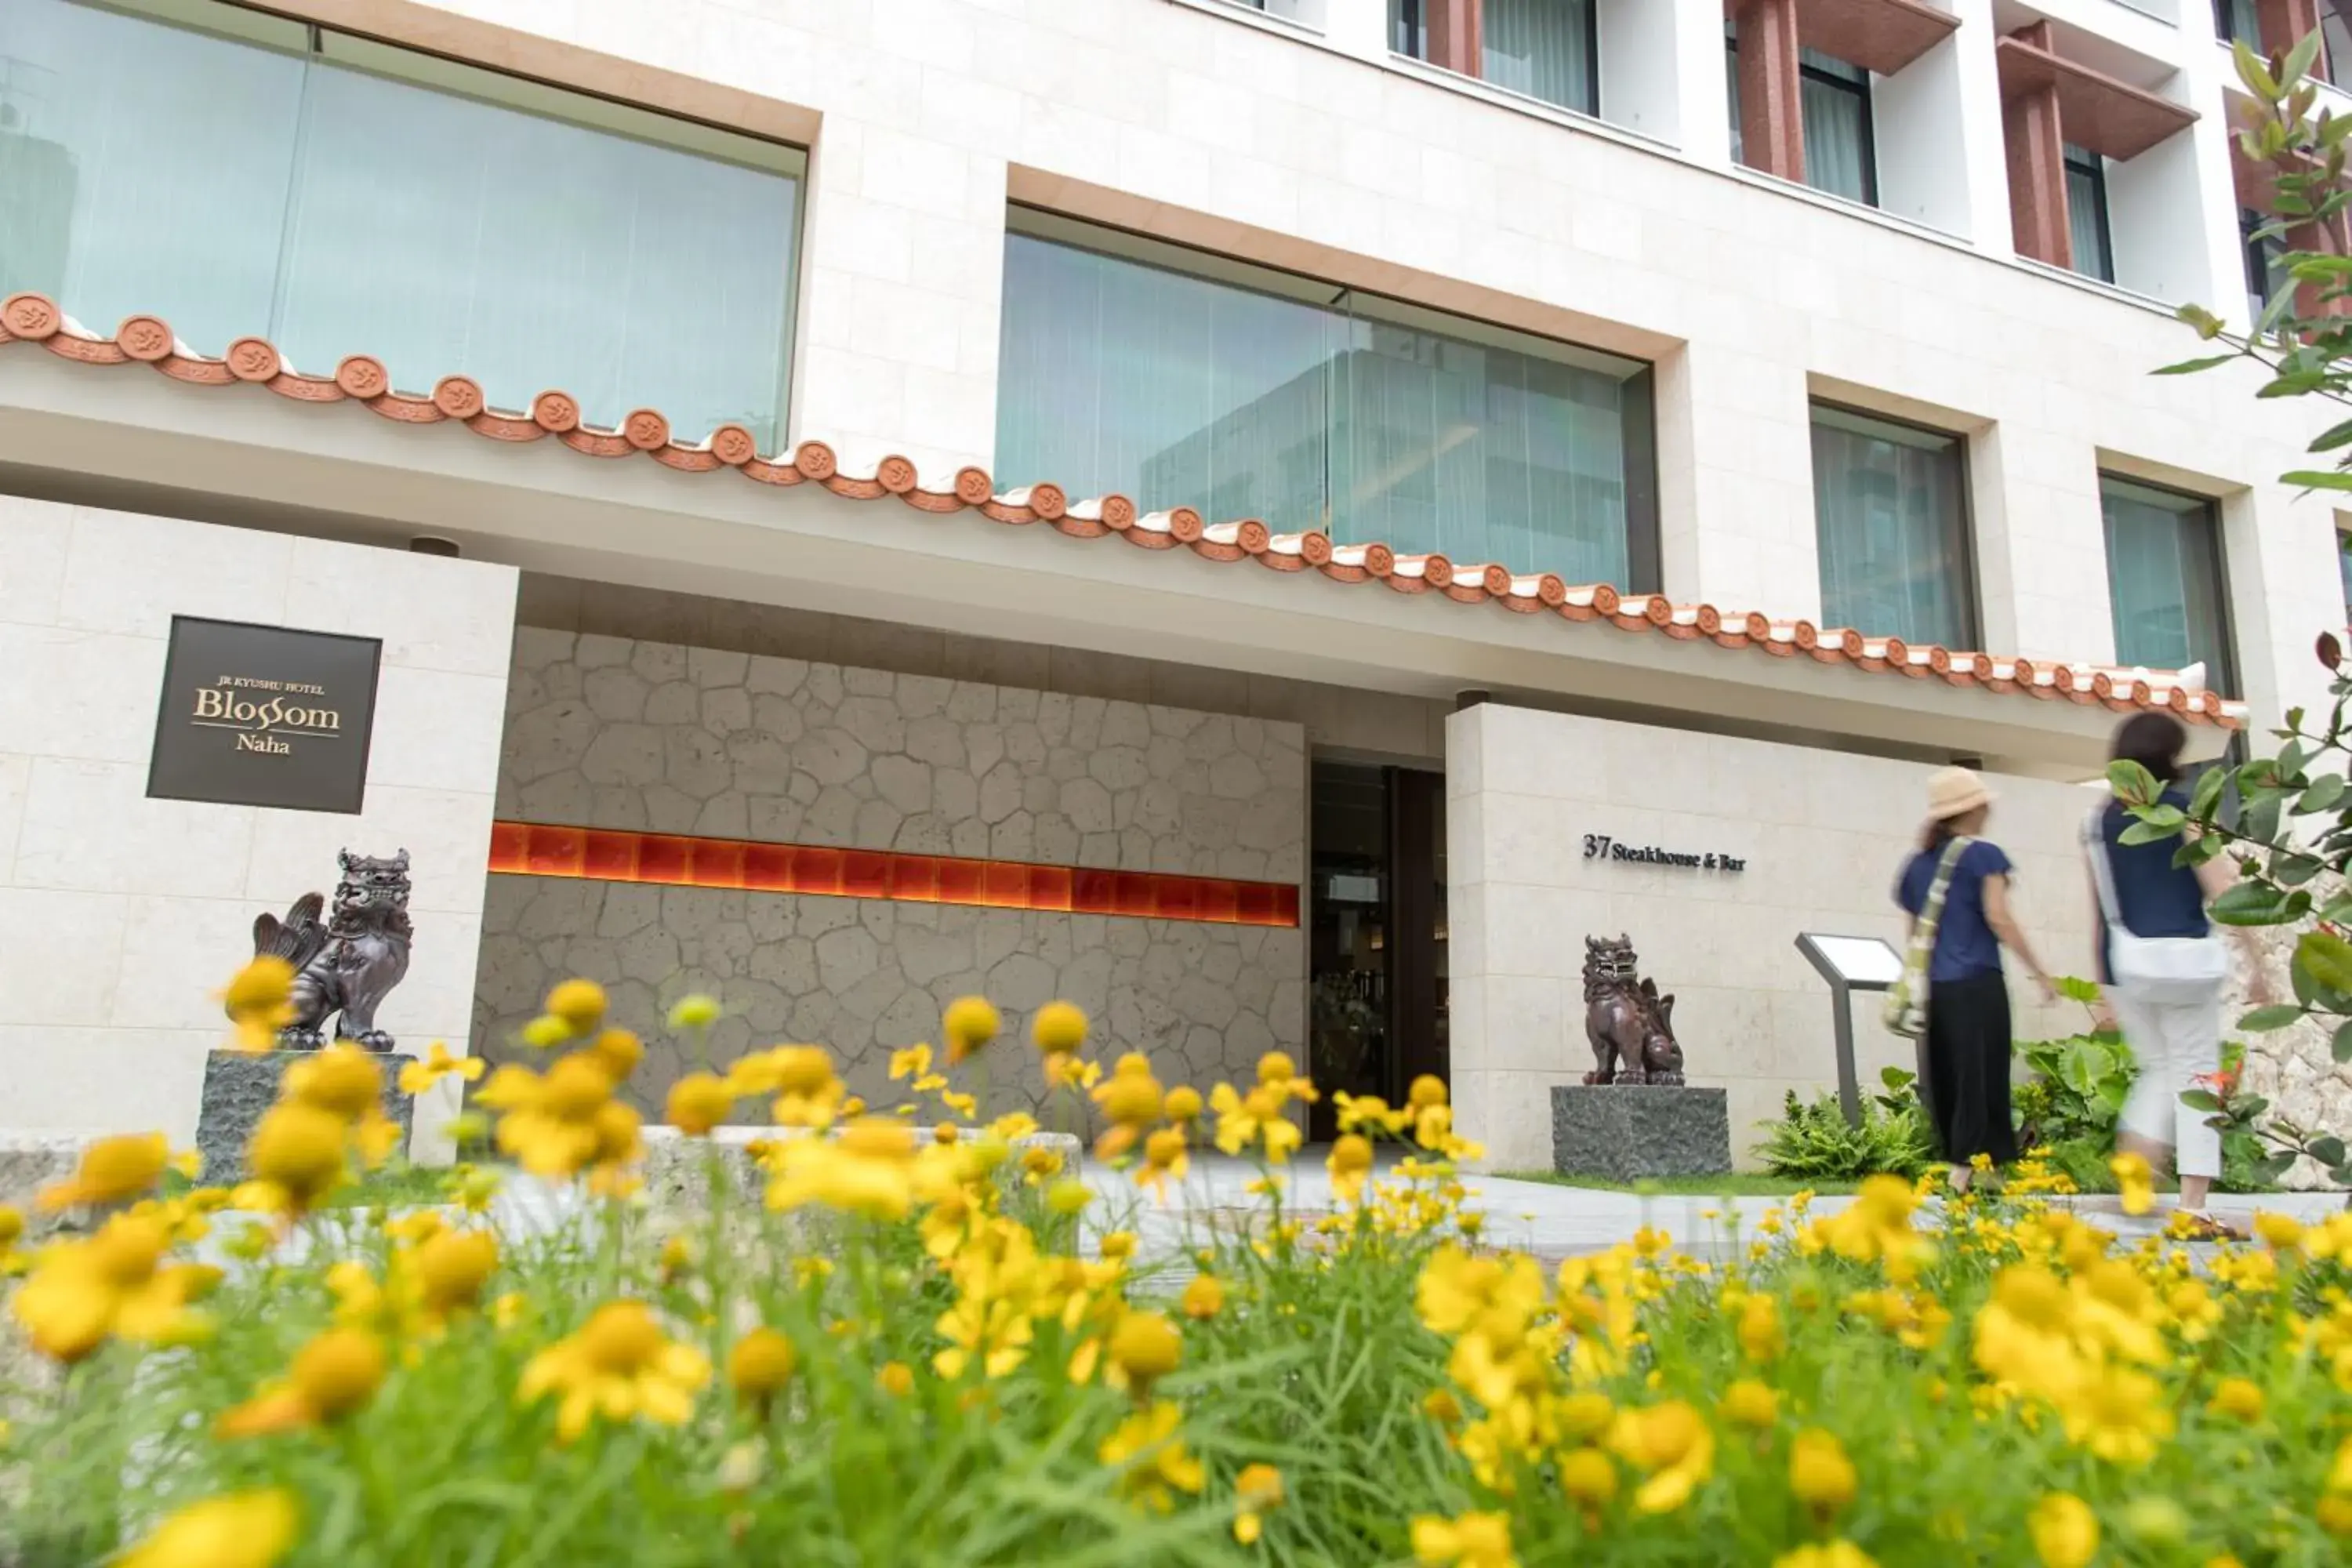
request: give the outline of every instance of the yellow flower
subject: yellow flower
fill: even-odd
[[[1093,1194],[1083,1182],[1074,1179],[1065,1179],[1052,1184],[1045,1192],[1045,1201],[1048,1210],[1066,1218],[1078,1214],[1091,1202]]]
[[[1060,1173],[1064,1165],[1063,1156],[1057,1151],[1041,1146],[1033,1146],[1023,1151],[1019,1162],[1025,1184],[1034,1185]]]
[[[919,1079],[929,1075],[932,1065],[932,1051],[929,1044],[919,1044],[891,1052],[887,1064],[889,1079],[898,1081],[911,1077]]]
[[[270,954],[256,957],[234,976],[223,996],[226,1010],[235,1027],[233,1048],[253,1055],[274,1047],[278,1031],[295,1020],[290,996],[295,973],[286,960]]]
[[[942,1016],[942,1032],[949,1065],[955,1065],[986,1047],[1001,1030],[1001,1018],[995,1007],[982,997],[966,996],[950,1004]]]
[[[604,990],[594,982],[583,978],[574,978],[561,983],[551,991],[545,1002],[545,1013],[563,1020],[575,1035],[584,1035],[600,1026],[606,1009],[607,999]]]
[[[1342,1203],[1358,1203],[1373,1165],[1373,1151],[1370,1141],[1360,1134],[1349,1132],[1336,1140],[1327,1159],[1327,1165],[1335,1196]]]
[[[1778,1358],[1786,1348],[1787,1337],[1780,1320],[1777,1300],[1769,1295],[1751,1294],[1741,1302],[1737,1335],[1746,1357],[1760,1363],[1768,1363]]]
[[[1450,1564],[1462,1568],[1517,1568],[1517,1560],[1512,1552],[1508,1517],[1501,1512],[1465,1512],[1452,1521],[1428,1516],[1415,1518],[1411,1524],[1411,1539],[1416,1563],[1433,1568]]]
[[[2133,1215],[2146,1215],[2152,1206],[2154,1188],[2152,1169],[2147,1160],[2138,1152],[2120,1152],[2110,1159],[2109,1166],[2117,1182],[2124,1213]]]
[[[406,1260],[417,1286],[421,1309],[431,1319],[437,1320],[474,1308],[499,1259],[496,1237],[488,1230],[446,1230],[425,1240]]]
[[[1054,1001],[1040,1007],[1031,1022],[1032,1039],[1037,1049],[1044,1055],[1073,1055],[1083,1047],[1089,1024],[1084,1012],[1067,1001]]]
[[[159,1218],[143,1215],[118,1215],[87,1239],[55,1243],[41,1254],[36,1269],[15,1296],[11,1308],[39,1352],[59,1363],[77,1363],[97,1350],[110,1336],[150,1342],[171,1340],[185,1327],[184,1306],[205,1282],[208,1272],[191,1266],[165,1267],[163,1261],[169,1235]]]
[[[738,1395],[764,1414],[776,1395],[788,1384],[798,1361],[792,1342],[777,1330],[762,1326],[754,1328],[736,1342],[728,1359],[729,1383]]]
[[[766,1206],[782,1213],[812,1203],[881,1219],[902,1219],[912,1208],[917,1143],[912,1131],[901,1123],[877,1117],[849,1122],[837,1138],[804,1137],[781,1145],[766,1193]]]
[[[1303,1140],[1299,1129],[1284,1114],[1287,1098],[1280,1087],[1262,1083],[1244,1097],[1225,1083],[1213,1087],[1209,1102],[1219,1117],[1215,1142],[1225,1154],[1236,1154],[1262,1139],[1267,1158],[1276,1163],[1285,1163]]]
[[[551,1049],[564,1044],[572,1039],[572,1028],[565,1020],[551,1014],[543,1014],[532,1019],[520,1029],[520,1036],[524,1044],[539,1049]]]
[[[1199,1494],[1206,1481],[1203,1468],[1177,1434],[1181,1411],[1173,1403],[1161,1401],[1127,1417],[1097,1451],[1100,1464],[1123,1470],[1120,1482],[1122,1492],[1154,1510],[1164,1512],[1173,1507],[1175,1491]]]
[[[628,1029],[609,1027],[601,1031],[586,1048],[587,1054],[605,1069],[608,1077],[616,1084],[626,1080],[643,1058],[644,1047],[638,1037]]]
[[[1198,1274],[1188,1283],[1180,1299],[1180,1309],[1185,1316],[1195,1321],[1206,1321],[1214,1318],[1223,1309],[1225,1293],[1222,1281],[1213,1275]]]
[[[1285,1500],[1284,1480],[1276,1467],[1260,1462],[1246,1466],[1235,1479],[1236,1515],[1232,1531],[1237,1542],[1244,1545],[1254,1544],[1262,1535],[1264,1513],[1280,1506]]]
[[[279,1562],[292,1546],[299,1521],[293,1496],[280,1488],[217,1496],[181,1509],[116,1562],[116,1568],[268,1568]]]
[[[1152,1072],[1149,1058],[1140,1053],[1129,1053],[1121,1058],[1112,1075],[1091,1092],[1106,1117],[1119,1129],[1127,1131],[1131,1143],[1134,1130],[1159,1119],[1163,1111],[1163,1089]]]
[[[1775,1557],[1772,1568],[1877,1568],[1875,1561],[1851,1542],[1840,1539],[1822,1543],[1809,1543]]]
[[[2304,1237],[2304,1226],[2289,1215],[2263,1210],[2254,1215],[2254,1228],[2261,1240],[2277,1252],[2297,1247]]]
[[[402,1092],[411,1095],[423,1093],[442,1078],[453,1075],[467,1083],[478,1081],[486,1070],[486,1064],[480,1058],[452,1058],[444,1042],[435,1041],[425,1061],[407,1063],[399,1070],[398,1084]]]
[[[1617,1469],[1607,1455],[1593,1447],[1578,1447],[1560,1457],[1558,1462],[1558,1477],[1564,1494],[1585,1511],[1589,1521],[1615,1499],[1620,1485]]]
[[[270,1194],[269,1207],[305,1213],[345,1178],[349,1127],[332,1112],[310,1104],[289,1102],[274,1106],[259,1119],[247,1146],[247,1162],[255,1178]]]
[[[1621,1412],[1609,1440],[1619,1455],[1649,1477],[1635,1492],[1634,1506],[1643,1512],[1662,1513],[1678,1510],[1712,1472],[1716,1439],[1702,1415],[1686,1402],[1674,1401],[1645,1408]]]
[[[329,1112],[348,1123],[356,1122],[373,1110],[380,1112],[383,1089],[383,1071],[376,1057],[355,1045],[341,1042],[306,1055],[286,1070],[279,1101],[301,1104]]]
[[[530,1405],[552,1392],[562,1395],[557,1418],[557,1438],[567,1445],[582,1435],[593,1416],[622,1421],[637,1416],[663,1425],[681,1425],[691,1415],[693,1395],[709,1380],[710,1369],[705,1357],[691,1346],[667,1339],[650,1309],[639,1302],[620,1300],[601,1306],[577,1332],[541,1351],[527,1364],[518,1387],[518,1402]]]
[[[1163,1109],[1168,1118],[1173,1122],[1185,1123],[1198,1119],[1203,1109],[1203,1100],[1197,1090],[1187,1085],[1179,1085],[1166,1093]]]
[[[387,1357],[381,1341],[373,1333],[355,1328],[333,1328],[314,1336],[296,1353],[285,1382],[224,1413],[216,1426],[222,1436],[232,1437],[258,1436],[334,1423],[357,1411],[372,1398],[386,1374]]]
[[[1130,1310],[1122,1316],[1110,1335],[1108,1350],[1109,1369],[1106,1378],[1115,1387],[1132,1390],[1139,1401],[1148,1397],[1153,1384],[1177,1367],[1183,1351],[1181,1333],[1168,1318],[1158,1312]]]
[[[2227,1377],[2218,1383],[2207,1407],[2212,1414],[2248,1423],[2261,1421],[2266,1407],[2265,1396],[2258,1385],[2242,1377]]]
[[[1852,1502],[1859,1487],[1855,1469],[1836,1436],[1824,1430],[1810,1429],[1798,1433],[1791,1445],[1790,1465],[1790,1493],[1812,1514],[1817,1524],[1825,1524]]]
[[[666,1100],[666,1120],[689,1136],[703,1136],[725,1121],[733,1111],[734,1099],[724,1079],[707,1071],[685,1074],[673,1084]]]
[[[877,1373],[877,1384],[892,1396],[903,1397],[911,1392],[914,1385],[914,1374],[911,1367],[903,1362],[892,1361],[883,1365]]]
[[[1758,1429],[1770,1428],[1778,1418],[1778,1395],[1773,1390],[1754,1379],[1736,1379],[1724,1389],[1718,1404],[1719,1412],[1726,1422]]]
[[[703,994],[690,994],[673,1004],[667,1016],[667,1026],[675,1031],[689,1031],[706,1029],[718,1021],[722,1014],[721,1005],[716,998]]]
[[[42,1190],[37,1201],[41,1208],[52,1210],[80,1205],[109,1205],[127,1202],[152,1190],[163,1173],[168,1155],[168,1141],[161,1132],[111,1137],[98,1140],[83,1151],[75,1177]]]
[[[2060,1407],[2068,1438],[2111,1463],[2142,1465],[2153,1458],[2161,1441],[2172,1435],[2175,1418],[2156,1379],[2128,1369],[2108,1366],[2098,1370]]]
[[[2027,1524],[2042,1568],[2085,1568],[2097,1552],[2100,1537],[2098,1521],[2089,1507],[2078,1498],[2065,1492],[2047,1494],[2032,1510]]]

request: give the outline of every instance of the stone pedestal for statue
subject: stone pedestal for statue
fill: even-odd
[[[202,1180],[210,1184],[229,1184],[246,1178],[244,1153],[257,1122],[277,1100],[287,1068],[316,1053],[293,1049],[254,1054],[218,1049],[209,1055],[202,1091],[196,1142],[203,1162]],[[375,1057],[384,1075],[383,1110],[398,1126],[402,1135],[393,1152],[404,1156],[413,1125],[413,1096],[400,1090],[397,1080],[402,1068],[416,1060],[411,1054],[387,1053]]]
[[[1627,1183],[1657,1178],[1727,1174],[1732,1170],[1727,1091],[1723,1089],[1660,1084],[1612,1085],[1556,1085],[1552,1089],[1554,1169],[1558,1173]]]

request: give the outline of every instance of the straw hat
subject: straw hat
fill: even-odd
[[[1928,816],[1930,820],[1942,821],[1961,816],[1979,806],[1990,804],[1995,797],[1977,773],[1964,767],[1953,766],[1937,771],[1927,781]]]

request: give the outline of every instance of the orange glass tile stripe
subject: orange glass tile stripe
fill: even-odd
[[[1299,894],[1296,885],[1159,873],[1145,873],[898,852],[793,845],[501,821],[493,825],[488,869],[494,873],[739,889],[782,894],[832,896],[1287,928],[1300,924]]]

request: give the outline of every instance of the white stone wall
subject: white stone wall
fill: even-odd
[[[1306,756],[1300,726],[1155,705],[527,626],[518,632],[499,790],[500,814],[521,820],[1297,883],[1304,875]],[[694,990],[719,994],[730,1012],[713,1036],[722,1058],[788,1037],[832,1046],[862,1092],[879,1094],[888,1049],[936,1037],[940,1008],[964,993],[990,995],[1017,1027],[1034,1007],[1061,996],[1088,1010],[1105,1051],[1147,1050],[1171,1081],[1244,1073],[1267,1048],[1299,1049],[1304,1024],[1301,931],[502,877],[492,879],[475,1016],[476,1048],[498,1055],[551,984],[576,973],[607,984],[619,1018],[653,1038],[668,1003]],[[682,1064],[663,1043],[631,1088],[654,1105]],[[1027,1094],[1034,1074],[997,1073]]]
[[[337,850],[413,856],[414,966],[379,1016],[405,1047],[467,1039],[517,582],[510,568],[167,519],[0,498],[0,1126],[59,1131],[163,1130],[179,1144],[193,1139],[205,1055],[226,1033],[215,994],[250,953],[253,919],[335,883]],[[381,637],[384,641],[363,814],[355,816],[146,798],[170,622],[177,613]],[[440,1096],[420,1109],[420,1152],[431,1153],[449,1106]]]
[[[1466,1134],[1485,1140],[1496,1169],[1550,1167],[1549,1089],[1591,1069],[1581,981],[1585,935],[1631,935],[1645,974],[1677,998],[1674,1018],[1692,1082],[1729,1090],[1735,1160],[1745,1165],[1759,1124],[1779,1115],[1784,1095],[1836,1088],[1831,994],[1793,944],[1801,931],[1880,937],[1900,949],[1905,926],[1891,889],[1920,831],[1927,767],[1915,763],[1726,737],[1712,737],[1487,704],[1454,715],[1448,725],[1448,849],[1454,1090]],[[2083,787],[2003,776],[1988,834],[2014,862],[2014,901],[2037,954],[2056,974],[2090,973],[2092,927],[2075,834],[2096,796]],[[1631,845],[1742,857],[1738,874],[1584,858],[1588,832]],[[1915,1047],[1881,1027],[1875,994],[1854,1005],[1857,1066],[1866,1093],[1885,1066],[1914,1067]],[[2072,1030],[2081,1019],[2039,1007],[2013,959],[2010,964],[2020,1038]]]

